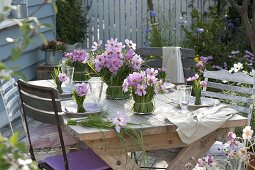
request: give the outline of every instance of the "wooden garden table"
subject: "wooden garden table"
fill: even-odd
[[[174,105],[169,104],[170,98],[176,98],[178,93],[174,90],[168,94],[162,95],[160,94],[155,96],[155,112],[150,115],[141,115],[133,114],[131,110],[133,102],[132,100],[108,100],[103,96],[102,101],[108,108],[109,117],[113,117],[113,114],[119,111],[127,113],[129,117],[129,122],[140,124],[138,125],[132,126],[141,130],[143,134],[144,146],[145,150],[152,150],[174,148],[181,148],[180,152],[177,155],[171,162],[167,169],[172,170],[181,170],[185,169],[185,164],[190,161],[192,157],[197,158],[204,156],[211,146],[217,139],[223,137],[228,132],[229,128],[238,127],[247,125],[247,118],[239,115],[234,115],[232,118],[225,122],[223,126],[209,134],[189,145],[186,144],[181,141],[176,131],[177,127],[166,119],[167,115],[174,111],[178,111],[179,108],[172,106]],[[131,141],[125,147],[120,142],[114,130],[110,130],[94,128],[90,128],[79,126],[67,125],[66,127],[68,132],[77,137],[87,145],[111,167],[114,169],[140,169],[136,163],[126,155],[126,151],[132,152],[141,150],[139,146],[133,146]],[[31,84],[47,84],[41,82],[46,80],[41,80]]]

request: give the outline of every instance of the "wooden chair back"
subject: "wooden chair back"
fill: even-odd
[[[21,102],[17,85],[16,86],[16,82],[14,78],[10,78],[9,80],[3,81],[1,83],[0,92],[3,102],[4,107],[7,114],[8,119],[9,123],[12,133],[14,133],[13,127],[12,124],[13,119],[14,119],[20,115],[21,115],[22,120],[22,124],[24,122],[23,119],[21,112],[22,112],[21,106]]]
[[[209,71],[205,70],[203,75],[205,79],[208,83],[208,86],[203,88],[202,92],[202,96],[209,97],[226,100],[231,102],[228,102],[230,107],[233,108],[242,113],[246,113],[248,118],[248,123],[250,124],[253,108],[255,92],[255,77],[250,76],[245,74],[241,72],[233,73],[233,74],[226,70],[222,69],[223,70],[215,71]],[[210,91],[206,89],[210,88]]]
[[[145,48],[140,48],[136,49],[136,53],[142,57],[144,59],[149,61],[144,65],[151,67],[157,68],[162,67],[162,60],[163,52],[162,47],[143,47]],[[194,60],[195,52],[193,49],[183,48],[181,50],[181,55],[184,72],[184,77],[187,78],[194,75],[195,73],[195,62]],[[154,58],[149,58],[152,56]]]
[[[68,163],[66,155],[65,147],[61,128],[62,120],[60,117],[61,113],[61,106],[58,92],[56,89],[48,87],[43,87],[29,84],[21,80],[18,80],[18,86],[20,94],[24,116],[28,137],[28,142],[29,140],[31,158],[35,161],[35,158],[30,135],[28,125],[27,117],[30,117],[38,121],[50,124],[56,124],[58,131],[65,164],[65,168],[68,169]]]

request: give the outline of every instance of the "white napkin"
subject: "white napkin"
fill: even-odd
[[[163,47],[163,59],[162,66],[166,68],[167,79],[170,79],[170,82],[175,83],[184,83],[184,76],[182,63],[181,56],[181,48],[179,47]]]
[[[237,111],[228,107],[227,105],[221,105],[211,108],[202,108],[195,111],[191,113],[187,113],[191,115],[190,116],[186,116],[182,114],[176,113],[171,114],[166,118],[170,121],[175,124],[178,128],[177,127],[177,132],[183,143],[190,144],[199,139],[203,137],[217,129],[223,125],[225,121],[232,117]]]

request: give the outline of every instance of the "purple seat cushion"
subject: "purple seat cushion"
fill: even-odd
[[[57,127],[56,125],[52,125],[47,124],[31,129],[30,134],[33,148],[36,149],[38,148],[39,149],[55,147],[60,147],[60,141],[58,132]],[[73,145],[77,143],[77,141],[74,137],[63,130],[62,129],[62,133],[65,145],[68,146]],[[28,146],[28,143],[26,139],[25,142]]]
[[[102,170],[107,169],[110,167],[99,157],[90,149],[86,149],[84,150],[73,152],[67,153],[67,156],[69,167],[70,170]],[[65,169],[64,164],[64,160],[63,155],[56,155],[58,156],[54,156],[46,158],[42,161],[46,163],[55,170],[63,170]]]

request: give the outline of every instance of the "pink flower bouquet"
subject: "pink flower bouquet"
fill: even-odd
[[[154,111],[154,108],[153,99],[156,93],[157,91],[158,93],[160,83],[156,77],[158,75],[158,71],[153,68],[149,68],[144,72],[145,71],[139,72],[135,72],[129,75],[124,81],[122,87],[123,85],[123,91],[128,91],[130,87],[132,90],[132,95],[135,102],[133,106],[133,108],[134,112],[141,113],[150,113]]]
[[[75,85],[75,88],[73,92],[72,91],[72,96],[77,105],[77,113],[82,113],[86,112],[85,107],[84,109],[83,103],[85,99],[89,89],[89,85],[83,82],[84,83],[79,83]]]
[[[65,73],[61,73],[60,70],[59,66],[58,68],[54,68],[54,71],[52,75],[52,78],[57,87],[57,91],[58,89],[59,93],[63,93],[62,86],[61,88],[62,83],[68,80],[68,78],[66,74]]]
[[[88,61],[89,63],[89,58],[90,58],[88,53],[84,50],[75,50],[71,52],[65,54],[65,58],[67,59],[66,64],[67,66],[74,67],[74,71],[73,78],[74,81],[84,81],[90,79],[89,70],[89,66]]]
[[[106,92],[106,97],[110,99],[126,99],[130,97],[130,93],[128,91],[122,92],[122,85],[125,78],[131,73],[136,70],[139,70],[143,61],[141,57],[134,52],[136,44],[129,40],[125,41],[126,45],[124,45],[116,39],[111,38],[111,40],[107,40],[104,50],[101,46],[101,42],[97,43],[95,42],[92,48],[93,53],[95,57],[95,69],[104,82],[108,85]]]
[[[195,96],[195,105],[201,105],[201,97],[202,87],[206,87],[207,86],[207,82],[205,81],[201,81],[198,74],[196,74],[193,76],[188,78],[187,81],[190,82],[194,82],[193,85],[193,92]]]

